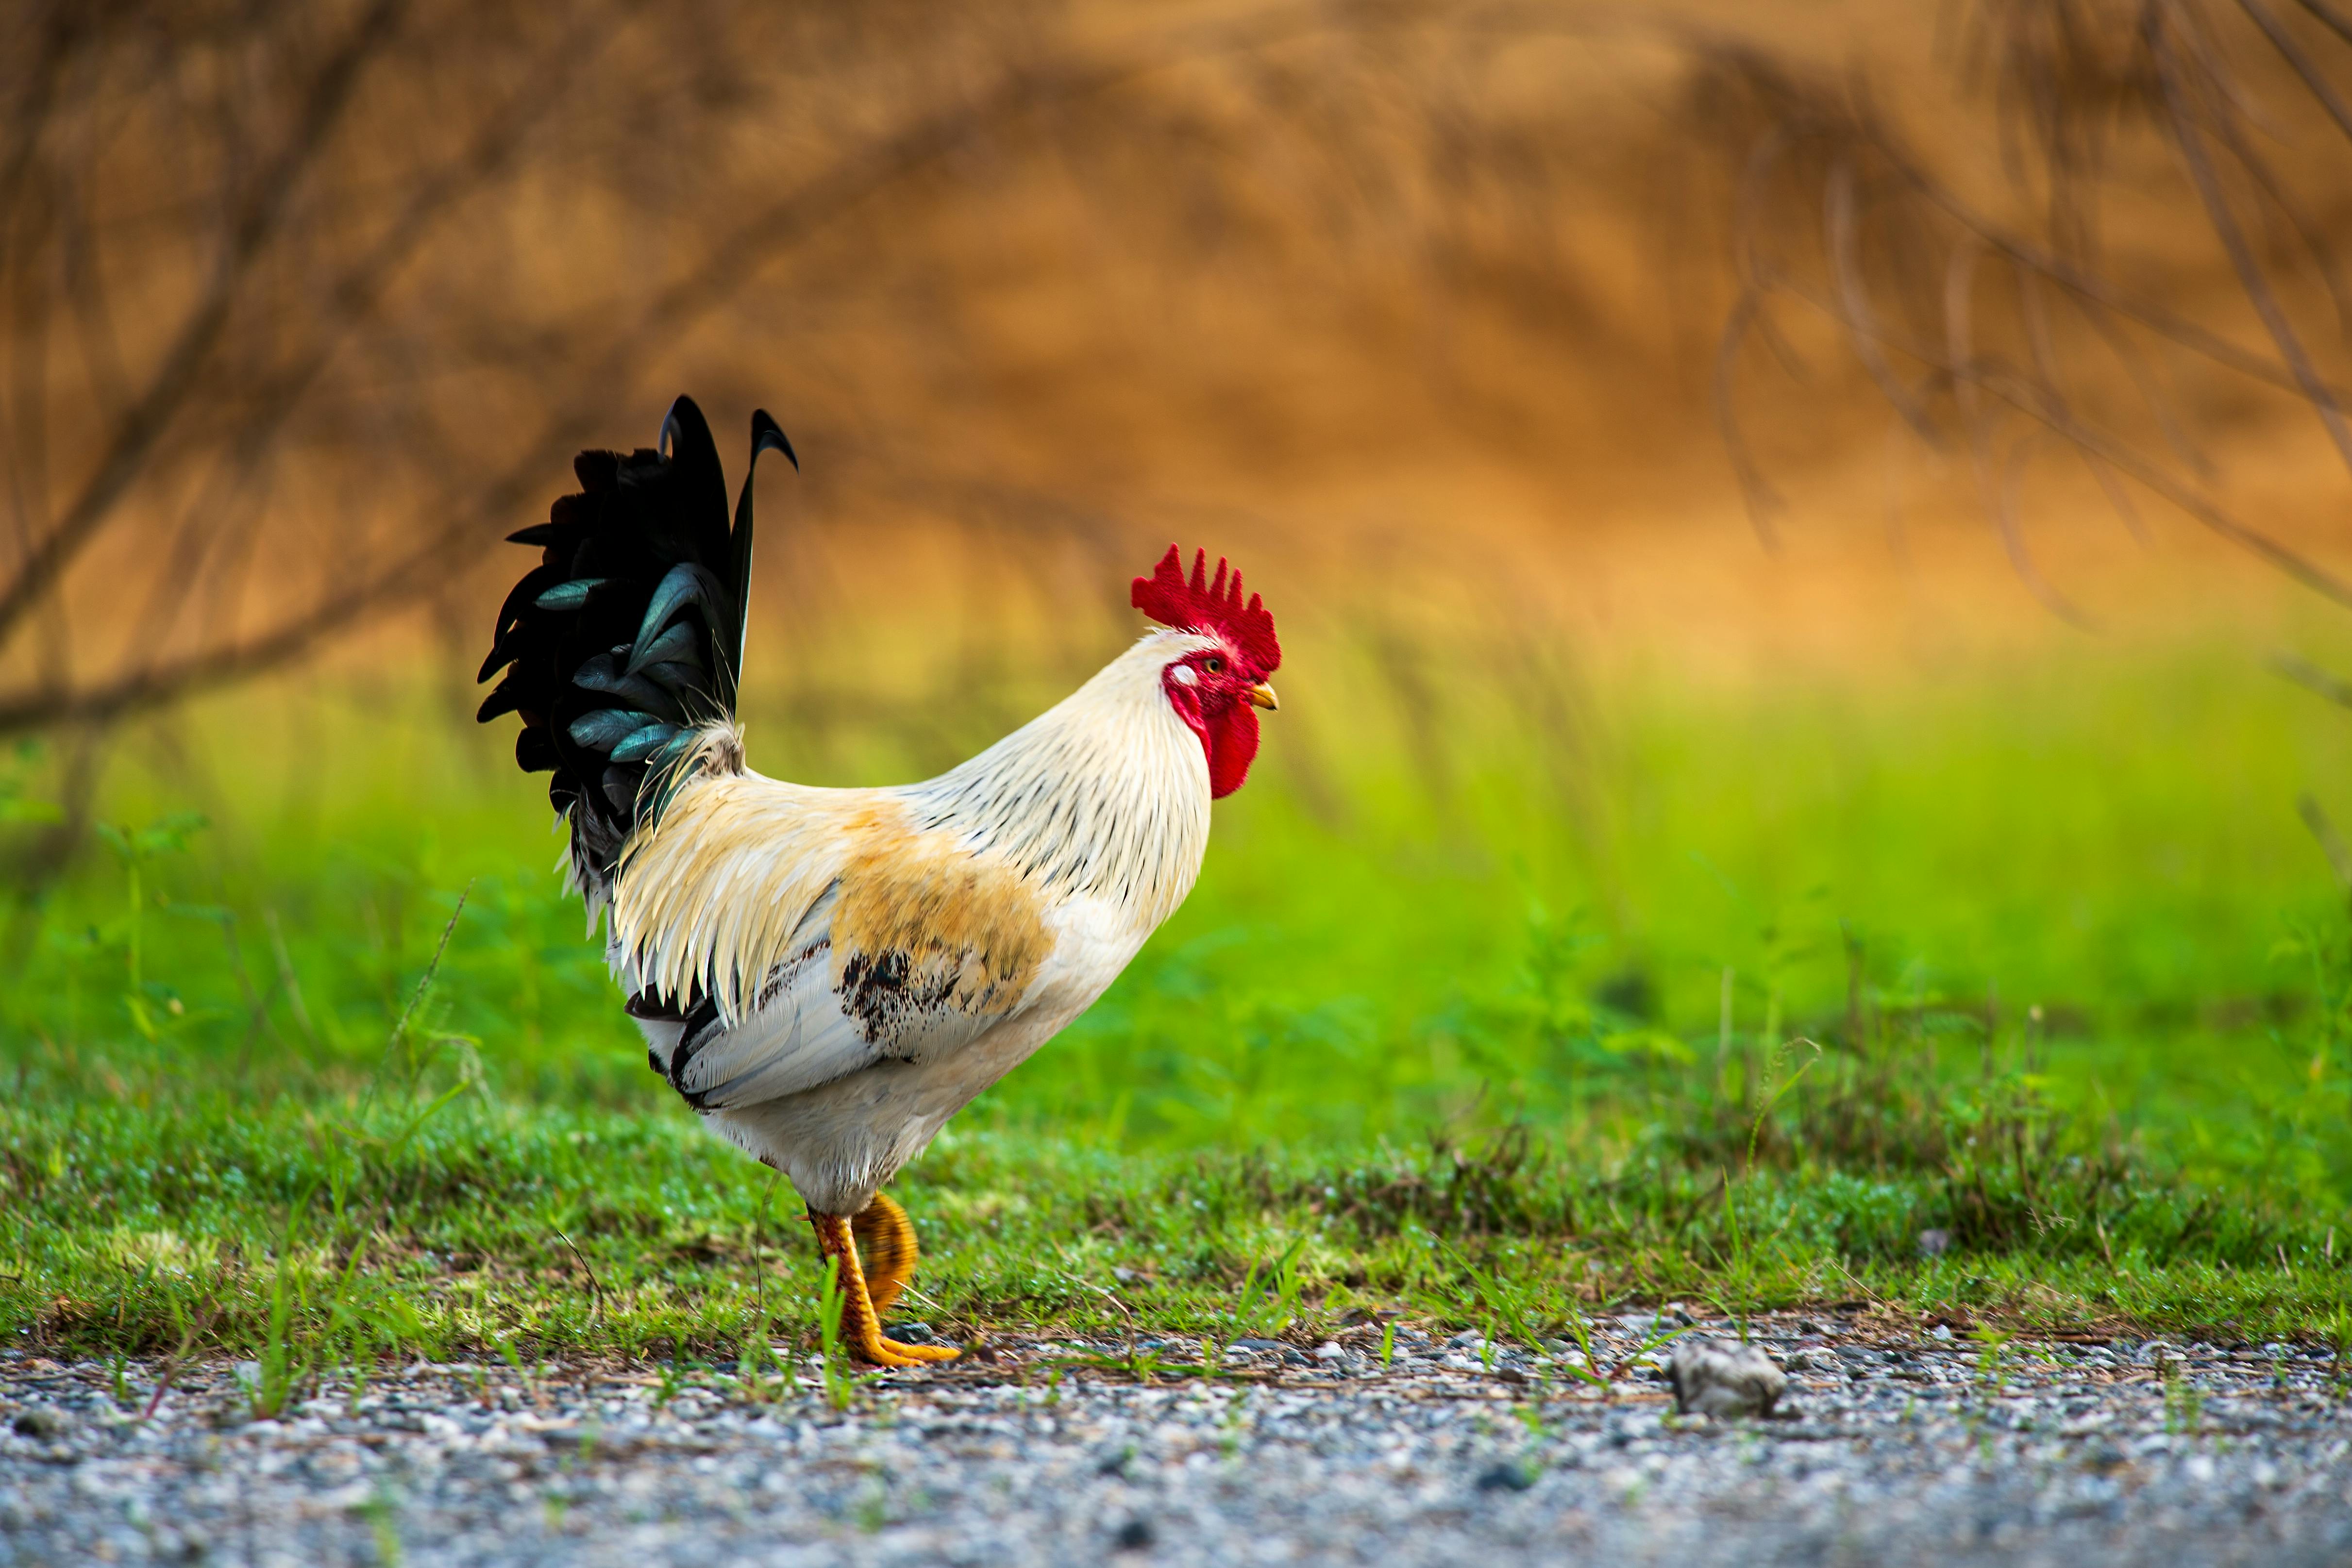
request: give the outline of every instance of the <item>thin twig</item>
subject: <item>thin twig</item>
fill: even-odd
[[[1888,334],[1888,345],[1956,379],[1966,379],[2070,441],[2086,446],[2126,475],[2152,490],[2210,530],[2258,554],[2285,574],[2336,602],[2352,609],[2352,584],[2284,543],[2241,520],[2164,467],[2107,433],[2052,404],[2045,388],[2036,382],[1953,363],[1936,350],[1913,339]],[[1838,321],[1838,306],[1791,284],[1783,284],[1784,291]]]
[[[593,1267],[581,1250],[563,1230],[558,1228],[554,1233],[570,1250],[583,1270],[591,1285],[593,1301],[593,1311],[595,1321],[602,1322],[604,1317],[605,1291]]]
[[[396,1045],[404,1035],[417,1009],[432,988],[455,929],[469,897],[473,883],[470,879],[460,894],[456,904],[443,929],[434,952],[388,1038],[387,1047]]]
[[[2158,63],[2158,75],[2170,115],[2170,129],[2215,234],[2221,241],[2245,295],[2292,372],[2298,390],[2321,421],[2348,471],[2352,469],[2352,428],[2347,428],[2333,388],[2321,378],[2275,296],[2231,208],[2204,144],[2202,131],[2179,74],[2181,67],[2162,21],[2164,10],[2151,7],[2146,26],[2149,45]]]
[[[44,597],[97,531],[140,474],[148,455],[201,381],[202,373],[229,323],[234,304],[249,268],[278,231],[306,169],[325,147],[352,100],[363,68],[395,27],[407,0],[373,0],[313,78],[304,103],[270,164],[254,174],[205,289],[186,317],[143,392],[115,424],[101,459],[81,490],[0,591],[0,641]]]
[[[306,1007],[299,982],[285,941],[278,912],[272,907],[264,910],[264,917],[270,933],[273,953],[281,987],[287,996],[290,1011],[309,1042],[315,1048],[321,1042]]]

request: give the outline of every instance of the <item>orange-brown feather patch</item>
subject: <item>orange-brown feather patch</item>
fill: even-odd
[[[893,955],[903,956],[904,970],[898,983],[908,992],[940,998],[962,1011],[982,1012],[1007,1009],[1024,993],[1053,946],[1038,891],[999,856],[963,851],[947,832],[853,831],[856,846],[844,867],[832,924],[834,977],[838,986],[854,977],[861,959],[869,966]]]

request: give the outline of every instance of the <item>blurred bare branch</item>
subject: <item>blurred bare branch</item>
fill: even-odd
[[[1320,256],[1384,267],[1398,233],[1409,267],[1520,267],[1509,290],[1554,319],[1575,285],[1544,248],[1569,172],[1545,129],[1470,110],[1511,38],[1561,30],[1560,17],[1454,30],[1443,51],[1418,8],[1276,5],[1110,36],[1047,4],[978,15],[919,0],[860,9],[583,0],[554,7],[428,0],[222,5],[45,0],[19,10],[0,62],[1,421],[15,543],[0,561],[0,732],[113,721],[303,659],[329,638],[458,586],[488,543],[537,511],[572,452],[646,418],[645,400],[718,361],[743,399],[786,394],[740,362],[745,301],[780,291],[800,307],[779,342],[794,378],[822,382],[852,458],[888,393],[888,367],[937,382],[974,328],[901,262],[903,340],[886,353],[839,309],[872,280],[824,242],[868,224],[917,230],[992,184],[991,159],[1067,181],[1171,256],[1185,252],[1184,222],[1214,213],[1215,245],[1280,256],[1308,198]],[[1098,554],[1120,528],[1083,493],[899,451],[889,486],[982,528],[1006,517]],[[1198,199],[1174,213],[1131,178],[1142,160]],[[1300,128],[1280,169],[1261,155],[1267,123]]]
[[[1959,135],[1914,144],[1865,71],[1827,78],[1772,46],[1654,17],[1602,19],[1546,4],[1266,4],[1180,12],[888,0],[857,8],[742,1],[520,0],[30,1],[0,24],[0,732],[110,724],[298,661],[401,608],[488,591],[476,570],[499,535],[536,517],[574,449],[649,425],[667,394],[690,384],[716,408],[765,402],[819,443],[794,519],[815,531],[908,516],[950,535],[974,601],[1046,565],[1108,580],[1145,525],[1100,436],[1121,422],[1210,468],[1244,449],[1270,473],[1321,435],[1328,452],[1408,443],[1447,416],[1528,465],[1579,474],[1565,426],[1593,450],[1631,431],[1673,453],[1712,407],[1759,534],[1773,542],[1787,433],[1892,407],[1913,439],[1964,458],[1979,500],[2020,578],[2056,612],[2087,623],[2091,611],[2033,539],[2037,491],[2055,462],[2078,463],[2135,538],[2152,497],[2343,602],[2352,591],[2294,527],[2254,524],[2219,465],[2223,423],[2247,397],[2293,406],[2352,468],[2352,291],[2340,260],[2352,223],[2352,37],[2323,0],[1981,0],[1956,36],[1954,80],[1990,100],[2009,193],[1954,165]],[[1643,221],[1712,200],[1705,239],[1639,253],[1588,219],[1602,194]],[[2185,213],[2210,244],[2226,308],[2144,242]],[[1644,127],[1597,134],[1593,84],[1639,61]],[[1682,298],[1720,340],[1662,371],[1674,329],[1648,319]],[[768,590],[808,612],[823,574],[774,573]],[[1765,373],[1801,377],[1806,397],[1767,399]],[[1694,288],[1649,285],[1664,250]],[[2163,191],[2116,222],[2117,197]]]
[[[1741,293],[1723,331],[1718,386],[1730,386],[1743,349],[1793,304],[1832,327],[1854,366],[1924,442],[1965,446],[1980,499],[2021,580],[2056,613],[2087,625],[2087,614],[2037,568],[2020,496],[2042,450],[2073,452],[2135,538],[2146,534],[2132,492],[2147,492],[2339,603],[2352,604],[2352,586],[2274,531],[2249,524],[2225,501],[2226,481],[2208,457],[2217,390],[2177,372],[2205,368],[2285,394],[2315,420],[2349,477],[2352,443],[2343,389],[2352,379],[2352,292],[2343,280],[2352,212],[2340,195],[2352,167],[2352,32],[2324,0],[2303,6],[2320,30],[2283,15],[2264,0],[1982,0],[1969,15],[1958,56],[1962,82],[1990,92],[2001,129],[2002,166],[2019,199],[2012,217],[1991,214],[1873,107],[1866,85],[1821,80],[1749,46],[1703,47],[1702,94],[1727,154],[1742,166],[1736,247]],[[2191,311],[2179,286],[2149,287],[2179,256],[2178,226],[2118,233],[2106,217],[2127,195],[2149,197],[2149,152],[2166,151],[2267,350],[2231,335],[2240,308]],[[1755,401],[1718,394],[1717,418],[1755,507],[1774,504],[1756,456]],[[2293,150],[2286,165],[2263,152],[2265,142]],[[2168,387],[2156,367],[2168,359],[2177,369]]]
[[[2267,661],[2273,671],[2341,706],[2352,709],[2352,683],[2294,654],[2280,652],[2273,654]]]
[[[2307,790],[2297,796],[2298,812],[2324,852],[2341,886],[2352,893],[2352,852],[2316,798]]]
[[[0,588],[0,650],[12,643],[36,610],[61,606],[74,570],[110,530],[130,522],[132,534],[105,563],[107,608],[143,601],[112,675],[55,667],[0,702],[0,730],[110,718],[202,685],[282,663],[394,589],[360,551],[343,549],[351,587],[262,635],[174,650],[171,632],[190,599],[236,599],[253,557],[270,471],[330,437],[300,424],[303,402],[353,333],[380,319],[384,295],[450,209],[493,183],[561,95],[593,30],[615,25],[614,12],[589,12],[541,38],[513,33],[491,11],[421,15],[409,0],[368,0],[339,16],[325,8],[268,5],[213,10],[133,4],[37,6],[32,29],[47,42],[4,88],[16,110],[0,198],[0,273],[13,299],[6,427],[15,486],[17,555]],[[487,35],[503,47],[480,57],[504,91],[481,93],[465,134],[425,141],[404,163],[352,122],[391,116],[401,74],[436,68]],[[47,476],[79,459],[87,476],[53,510]],[[69,319],[84,367],[77,377],[56,326]],[[186,497],[174,541],[163,530],[177,495]],[[127,393],[124,366],[143,376]],[[369,212],[392,214],[371,232]]]

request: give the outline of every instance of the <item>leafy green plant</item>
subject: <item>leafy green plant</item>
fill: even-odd
[[[306,1186],[289,1212],[269,1281],[266,1328],[257,1362],[257,1375],[249,1396],[252,1412],[258,1418],[273,1418],[281,1414],[293,1393],[306,1364],[299,1321],[305,1302],[297,1255],[303,1215],[317,1190],[317,1183]]]
[[[750,1403],[775,1403],[797,1392],[800,1385],[797,1365],[791,1358],[778,1352],[769,1335],[763,1312],[756,1316],[738,1350],[734,1384],[737,1397]]]
[[[405,1559],[398,1530],[396,1503],[390,1494],[379,1488],[361,1509],[369,1522],[377,1563],[383,1568],[397,1568]]]
[[[1979,1345],[1975,1372],[1976,1385],[1982,1397],[1989,1402],[2005,1391],[2008,1376],[2009,1346],[2012,1336],[1998,1329],[1988,1326],[1980,1326],[1974,1331]]]
[[[1232,1332],[1215,1343],[1214,1363],[1222,1364],[1234,1340],[1255,1337],[1276,1338],[1295,1321],[1304,1283],[1296,1266],[1306,1238],[1295,1239],[1269,1267],[1253,1260],[1234,1301],[1229,1321]]]
[[[157,862],[184,852],[192,837],[209,824],[200,813],[180,812],[161,817],[142,829],[110,823],[98,824],[97,836],[112,851],[124,871],[126,900],[121,927],[127,981],[121,998],[134,1028],[152,1044],[185,1019],[186,1009],[178,991],[150,979],[145,964],[147,917],[153,873]]]
[[[512,1334],[493,1335],[494,1347],[529,1396],[535,1401],[540,1397],[543,1362],[526,1363]]]
[[[1518,1342],[1532,1346],[1541,1344],[1549,1326],[1558,1325],[1577,1347],[1574,1356],[1547,1356],[1545,1364],[1591,1387],[1609,1393],[1631,1372],[1689,1330],[1657,1318],[1627,1354],[1612,1358],[1606,1351],[1591,1320],[1572,1295],[1548,1290],[1538,1280],[1514,1280],[1493,1269],[1479,1266],[1460,1250],[1440,1243],[1438,1249],[1450,1264],[1451,1290],[1439,1292],[1433,1303],[1455,1316],[1484,1319],[1487,1324],[1482,1357],[1489,1370],[1494,1367],[1498,1329],[1506,1330]]]
[[[64,821],[63,810],[53,802],[33,799],[28,795],[26,775],[40,764],[46,750],[37,739],[22,739],[10,747],[7,763],[0,766],[0,824],[53,824]]]
[[[1755,1113],[1749,1128],[1746,1164],[1741,1178],[1744,1183],[1754,1175],[1757,1146],[1766,1123],[1780,1102],[1791,1092],[1822,1057],[1822,1048],[1811,1040],[1800,1037],[1775,1044],[1766,1061],[1757,1092]],[[1755,1294],[1752,1249],[1739,1214],[1738,1186],[1727,1170],[1723,1177],[1723,1202],[1731,1257],[1724,1280],[1742,1343],[1748,1342]],[[1800,1045],[1813,1053],[1791,1075],[1776,1082],[1782,1056]],[[1779,1018],[1779,991],[1775,988],[1768,1031],[1777,1032]]]
[[[2162,1373],[2166,1428],[2168,1434],[2194,1437],[2201,1428],[2203,1393],[2188,1375],[2185,1361],[2176,1357],[2166,1357]]]
[[[1234,1387],[1220,1421],[1220,1449],[1222,1457],[1230,1463],[1237,1459],[1242,1441],[1250,1425],[1249,1388]]]

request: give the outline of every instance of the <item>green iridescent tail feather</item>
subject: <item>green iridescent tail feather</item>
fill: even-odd
[[[521,718],[516,760],[527,771],[552,771],[551,802],[572,825],[574,871],[608,881],[621,846],[640,821],[656,818],[704,730],[733,717],[743,654],[753,537],[751,471],[747,471],[730,526],[724,476],[709,428],[692,399],[680,396],[665,420],[658,450],[583,452],[573,464],[582,490],[554,501],[549,521],[510,535],[511,541],[541,548],[542,561],[518,582],[499,612],[494,644],[478,679],[507,673],[478,710],[483,723],[512,711]],[[763,410],[751,420],[751,469],[764,450],[798,460],[782,431]]]

